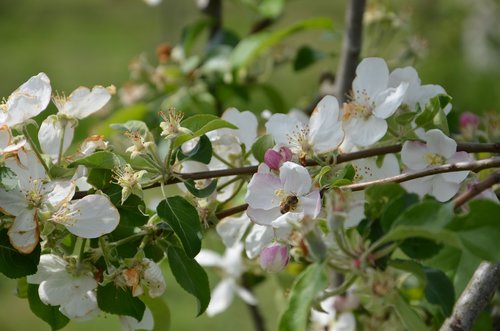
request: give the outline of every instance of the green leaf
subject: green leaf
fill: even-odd
[[[258,8],[259,13],[263,16],[267,18],[275,18],[279,16],[283,11],[285,0],[262,0],[259,5]]]
[[[392,228],[395,228],[399,226],[419,226],[429,228],[441,229],[447,226],[453,218],[453,204],[442,204],[432,200],[428,200],[413,205],[403,212],[393,223]]]
[[[110,186],[111,185],[112,175],[112,171],[108,169],[92,168],[91,168],[88,175],[87,180],[88,184],[89,184],[96,188],[101,190],[106,188]]]
[[[185,55],[189,55],[193,46],[200,35],[208,28],[212,25],[211,20],[203,19],[191,24],[184,27],[181,34],[181,43],[184,49]]]
[[[9,278],[19,278],[36,273],[40,258],[40,245],[37,245],[33,252],[29,254],[20,254],[10,243],[6,228],[0,231],[0,272]]]
[[[433,126],[434,119],[438,114],[440,110],[444,109],[451,99],[448,95],[439,95],[430,99],[428,103],[425,106],[423,111],[416,117],[415,121],[416,125],[425,129],[431,129]]]
[[[258,138],[254,143],[251,148],[252,153],[256,160],[260,162],[264,162],[264,156],[266,151],[274,146],[275,143],[273,137],[269,133]]]
[[[388,203],[382,215],[381,220],[381,225],[385,232],[389,231],[393,224],[400,215],[411,206],[415,204],[420,200],[417,194],[410,194],[406,193],[394,199]]]
[[[151,298],[146,295],[142,295],[141,299],[146,305],[150,310],[153,316],[154,323],[154,327],[152,331],[169,331],[171,323],[171,315],[170,310],[168,306],[165,301],[161,297],[155,298]]]
[[[180,160],[184,160],[197,161],[205,164],[209,164],[211,160],[212,156],[212,146],[209,138],[205,135],[202,135],[197,145],[188,153],[185,155],[179,147],[177,157]]]
[[[142,319],[145,309],[145,305],[139,298],[132,296],[131,290],[118,287],[113,283],[110,283],[104,286],[98,286],[97,291],[97,300],[98,306],[102,311],[113,314],[130,316],[139,321]]]
[[[110,117],[103,121],[99,123],[97,129],[97,133],[104,136],[109,136],[113,134],[113,129],[116,129],[115,123],[126,123],[133,122],[138,119],[143,119],[149,111],[149,107],[144,103],[140,103],[129,106],[115,110]]]
[[[185,251],[188,256],[194,258],[199,252],[201,248],[202,230],[198,212],[187,200],[179,196],[172,197],[169,197],[159,203],[157,211],[159,217],[170,225],[181,241]]]
[[[146,124],[145,122],[137,120],[131,120],[124,123],[116,123],[110,124],[110,127],[115,130],[119,131],[121,133],[132,132],[136,131],[140,133],[143,137],[147,136],[149,133],[149,129]]]
[[[395,260],[390,260],[388,261],[388,265],[394,268],[408,272],[415,276],[418,279],[422,286],[426,286],[427,280],[426,274],[422,265],[417,262],[413,260],[393,259]]]
[[[396,116],[395,119],[396,122],[401,125],[405,125],[409,124],[414,120],[418,113],[416,112],[404,112],[406,113],[401,113]]]
[[[197,299],[198,311],[197,316],[203,313],[207,308],[210,301],[210,289],[207,275],[204,270],[195,259],[187,256],[182,249],[174,246],[169,247],[167,252],[170,268],[176,280],[181,287]]]
[[[296,279],[290,293],[287,308],[280,320],[279,329],[281,331],[300,331],[305,330],[309,316],[310,310],[314,299],[318,293],[328,285],[328,279],[325,270],[325,266],[322,264],[312,264],[305,269]]]
[[[17,180],[16,176],[14,172],[8,168],[3,166],[0,166],[0,188],[2,188],[8,191],[11,190],[17,186]]]
[[[64,315],[59,311],[59,306],[54,306],[46,305],[40,300],[38,292],[38,285],[32,284],[28,284],[28,298],[29,306],[32,312],[38,317],[44,321],[49,324],[52,330],[57,330],[61,329],[68,324],[70,320]]]
[[[408,331],[428,331],[428,328],[422,320],[417,314],[399,293],[394,293],[391,299],[393,305],[398,316]]]
[[[181,122],[181,126],[188,129],[192,131],[192,133],[184,134],[177,137],[173,145],[173,148],[176,148],[180,146],[185,142],[193,138],[201,136],[206,133],[215,130],[223,128],[238,129],[235,125],[221,119],[214,115],[204,114],[199,114],[190,117]]]
[[[438,305],[441,309],[445,316],[450,316],[452,312],[455,301],[455,294],[453,285],[449,278],[440,270],[432,268],[425,268],[424,270],[427,279],[427,283],[424,290],[426,298],[430,303]]]
[[[236,47],[230,57],[230,61],[232,68],[237,69],[243,68],[247,66],[261,54],[268,49],[284,40],[286,38],[298,32],[309,29],[316,29],[333,30],[333,25],[331,19],[325,18],[315,18],[302,21],[280,30],[272,32],[265,31],[250,36],[242,40]]]
[[[373,185],[369,187],[365,190],[366,203],[365,208],[365,215],[370,219],[374,220],[380,218],[388,204],[390,202],[394,199],[406,193],[405,191],[399,184],[389,183],[390,184]]]
[[[305,69],[319,60],[325,57],[325,54],[314,49],[308,46],[303,46],[298,50],[293,63],[293,70],[298,71]]]
[[[216,190],[217,186],[217,180],[215,179],[210,182],[210,184],[205,187],[201,189],[198,189],[194,180],[190,179],[187,180],[183,182],[188,191],[193,195],[198,198],[205,198],[209,196]]]
[[[109,151],[98,151],[83,158],[77,160],[71,163],[68,167],[75,167],[79,165],[83,165],[90,168],[107,169],[111,170],[115,168],[115,167],[124,166],[125,162],[123,158]]]

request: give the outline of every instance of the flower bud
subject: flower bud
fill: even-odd
[[[264,162],[268,165],[270,169],[274,170],[278,170],[284,162],[290,161],[292,157],[292,153],[290,149],[287,147],[280,147],[280,151],[276,151],[273,149],[268,149],[265,154],[264,157]]]
[[[464,128],[467,127],[471,126],[472,127],[477,128],[480,122],[480,120],[478,116],[470,112],[466,112],[460,115],[460,127]]]
[[[279,243],[273,243],[263,249],[260,256],[260,264],[263,269],[269,272],[278,272],[284,269],[284,267],[288,264],[289,258],[289,250],[288,245]]]

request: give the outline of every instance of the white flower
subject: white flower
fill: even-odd
[[[38,270],[36,274],[28,277],[28,282],[34,284],[39,284],[38,294],[42,302],[47,305],[58,306],[61,313],[71,319],[86,320],[90,319],[96,316],[99,311],[96,298],[95,290],[98,284],[90,271],[71,274],[68,270],[68,263],[60,257],[52,254],[45,254],[40,257],[40,262],[38,266]]]
[[[0,155],[9,153],[14,152],[18,150],[23,147],[26,143],[25,139],[16,140],[18,141],[14,143],[11,130],[7,125],[3,125],[5,126],[0,126]]]
[[[65,119],[61,120],[57,115],[51,115],[44,120],[40,126],[38,134],[38,139],[43,153],[49,155],[52,160],[55,161],[59,159],[71,145],[73,139],[76,122],[72,120]]]
[[[389,71],[387,65],[383,59],[379,58],[365,58],[358,66],[356,70],[356,77],[353,82],[353,99],[351,102],[344,104],[342,117],[346,138],[354,144],[360,146],[368,146],[377,142],[386,134],[388,126],[386,120],[389,117],[396,111],[404,99],[406,91],[408,87],[408,83],[402,83],[396,88],[391,88],[388,86],[389,78]]]
[[[89,155],[96,151],[98,149],[105,150],[108,144],[101,135],[93,135],[84,140],[81,145],[79,150],[75,155],[70,158],[75,159],[79,159]],[[79,165],[72,179],[75,183],[79,190],[88,190],[93,187],[87,182],[88,170],[85,166]]]
[[[130,316],[122,315],[119,316],[120,325],[124,331],[147,330],[153,330],[154,326],[154,321],[152,313],[150,309],[146,307],[144,314],[140,322],[134,318]]]
[[[457,144],[454,140],[448,137],[438,129],[433,129],[426,132],[423,138],[426,142],[425,144],[420,142],[412,141],[408,141],[404,143],[401,154],[402,160],[405,165],[411,172],[423,170],[430,167],[437,166],[447,163],[452,163],[469,161],[470,159],[466,152],[456,152]],[[421,196],[428,194],[432,195],[439,201],[443,202],[449,200],[456,194],[460,187],[460,183],[467,177],[469,171],[461,171],[439,174],[420,178],[403,183],[403,185],[408,191],[417,193]]]
[[[266,124],[267,133],[272,135],[276,143],[281,146],[287,146],[295,153],[304,156],[312,152],[319,154],[330,152],[338,148],[344,137],[344,133],[340,119],[340,113],[337,99],[332,96],[325,96],[318,104],[312,114],[308,124],[304,124],[297,119],[285,114],[274,114]]]
[[[335,307],[335,303],[336,297],[331,297],[319,303],[323,312],[318,311],[314,309],[311,310],[311,324],[309,330],[312,331],[356,331],[356,321],[354,315],[350,312],[343,312],[337,313]]]
[[[9,229],[8,233],[11,244],[19,251],[26,254],[32,252],[39,242],[39,236],[38,211],[42,209],[57,209],[72,198],[75,190],[75,185],[71,181],[59,182],[49,182],[44,169],[35,154],[31,151],[19,150],[16,157],[9,157],[5,162],[6,166],[12,170],[16,175],[18,179],[18,187],[10,191],[0,190],[0,208],[5,213],[15,216],[15,220]]]
[[[142,0],[146,3],[151,6],[155,6],[159,5],[162,1],[163,0]]]
[[[149,289],[149,297],[154,298],[161,296],[164,292],[166,288],[165,280],[164,279],[163,274],[159,266],[153,261],[146,258],[142,260],[145,265],[145,269],[143,273],[143,279]]]
[[[51,91],[50,81],[44,72],[32,77],[9,96],[9,97],[5,105],[0,105],[0,125],[6,124],[11,127],[15,125],[20,124],[31,118],[36,116],[42,112],[47,106],[50,101]]]
[[[285,162],[280,169],[279,177],[273,175],[268,173],[256,173],[252,178],[248,186],[247,194],[245,199],[249,206],[247,210],[247,214],[254,222],[258,224],[276,227],[289,227],[291,223],[295,223],[301,221],[306,215],[315,218],[319,213],[321,205],[321,200],[319,190],[312,187],[312,181],[307,169],[297,164],[290,162]]]
[[[238,284],[238,281],[244,271],[244,267],[241,255],[243,248],[242,243],[238,243],[233,246],[226,249],[224,257],[212,251],[202,249],[195,259],[200,265],[208,267],[215,267],[220,268],[223,274],[223,278],[220,283],[216,286],[212,293],[211,300],[206,311],[208,316],[213,316],[220,313],[228,308],[232,301],[235,293],[248,304],[255,305],[257,302],[252,293]]]

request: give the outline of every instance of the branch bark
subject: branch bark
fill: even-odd
[[[346,100],[346,96],[352,84],[352,82],[355,76],[355,71],[358,63],[362,45],[363,17],[366,5],[366,0],[349,0],[346,16],[346,29],[343,40],[342,52],[336,74],[337,79],[336,84],[336,95],[341,105]]]
[[[478,183],[472,185],[470,189],[455,198],[453,201],[455,208],[458,208],[484,191],[490,188],[494,185],[500,183],[500,170],[492,174],[482,181]]]
[[[495,264],[482,262],[479,266],[465,289],[456,303],[452,314],[444,323],[439,331],[467,331],[471,329],[475,320],[488,304],[500,281],[500,263]]]

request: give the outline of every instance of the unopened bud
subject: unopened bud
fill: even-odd
[[[279,243],[273,243],[262,250],[260,257],[260,264],[263,269],[269,272],[278,272],[284,269],[288,263],[289,259],[289,250],[288,245]]]
[[[268,149],[265,154],[264,157],[264,162],[268,165],[270,169],[274,170],[278,170],[284,162],[290,161],[292,158],[292,154],[291,150],[287,147],[280,147],[280,151],[276,151],[273,149]]]
[[[477,128],[480,122],[480,120],[478,116],[470,112],[466,112],[460,115],[460,127],[464,128],[467,127],[472,127]]]

